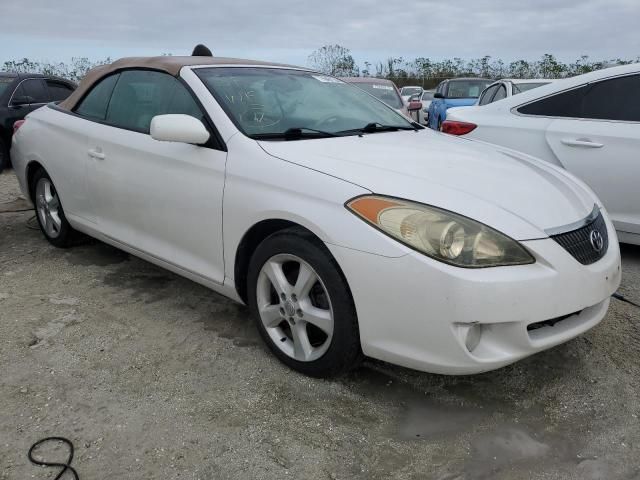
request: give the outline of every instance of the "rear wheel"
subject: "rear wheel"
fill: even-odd
[[[61,248],[65,248],[71,245],[74,239],[76,233],[66,219],[58,193],[54,185],[49,176],[44,169],[39,169],[33,177],[31,186],[36,210],[36,216],[42,232],[49,242],[54,245]]]
[[[322,243],[303,229],[293,228],[273,234],[261,243],[252,257],[248,278],[249,305],[254,316],[261,336],[275,355],[288,366],[307,375],[325,377],[336,375],[357,366],[362,357],[355,309],[348,286],[335,261]]]

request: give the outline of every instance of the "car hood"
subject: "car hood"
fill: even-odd
[[[360,186],[374,193],[407,199],[447,209],[480,221],[518,240],[546,238],[545,230],[568,225],[583,219],[592,212],[596,200],[591,192],[559,169],[525,155],[490,145],[423,129],[418,131],[393,132],[334,138],[295,141],[259,142],[262,148],[272,156],[322,172]]]

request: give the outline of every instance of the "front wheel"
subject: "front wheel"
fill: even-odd
[[[256,250],[251,261],[248,278],[248,300],[260,334],[271,350],[283,363],[300,372],[314,377],[327,377],[339,374],[357,366],[362,358],[356,313],[349,288],[336,262],[320,241],[302,229],[292,228],[275,233],[263,241]]]

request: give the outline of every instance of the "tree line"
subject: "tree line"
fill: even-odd
[[[564,63],[551,54],[545,54],[537,60],[527,60],[523,59],[507,62],[487,55],[479,58],[467,59],[456,57],[452,59],[437,60],[426,57],[420,57],[409,59],[402,57],[390,57],[383,61],[357,63],[349,49],[340,45],[326,45],[310,53],[307,65],[324,73],[337,76],[356,76],[386,78],[395,81],[398,86],[417,84],[427,88],[435,86],[443,79],[467,76],[474,76],[494,79],[501,78],[561,78],[573,76],[612,66],[640,62],[640,55],[634,59],[619,59],[592,60],[588,55],[584,55],[572,62]],[[5,61],[0,68],[3,71],[23,73],[40,73],[62,77],[77,82],[84,76],[89,69],[112,62],[111,58],[95,61],[85,57],[77,57],[68,62],[45,62],[26,59]]]
[[[561,61],[551,54],[545,54],[538,60],[527,60],[523,59],[507,62],[487,55],[479,58],[465,60],[456,56],[452,59],[436,60],[426,57],[407,59],[403,57],[390,57],[386,60],[373,63],[365,61],[359,66],[348,48],[338,45],[326,45],[314,51],[308,58],[308,62],[311,67],[328,74],[339,76],[356,76],[386,78],[395,81],[398,86],[417,84],[426,88],[436,86],[442,79],[470,76],[494,79],[503,78],[564,78],[582,74],[612,66],[640,62],[640,55],[634,59],[620,59],[593,60],[587,55],[583,55],[574,61],[567,63]]]
[[[41,73],[47,75],[57,76],[71,80],[77,83],[84,77],[88,70],[98,66],[113,62],[110,58],[98,61],[93,61],[85,57],[72,58],[70,62],[59,62],[55,63],[49,62],[35,61],[24,58],[20,60],[11,60],[3,62],[0,71],[18,73]]]

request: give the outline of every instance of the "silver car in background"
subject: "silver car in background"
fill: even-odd
[[[342,80],[348,83],[354,84],[385,103],[392,108],[406,116],[410,116],[407,108],[407,104],[403,99],[396,85],[391,80],[369,77],[343,77]]]
[[[405,102],[408,102],[410,98],[411,97],[417,94],[421,94],[423,90],[423,88],[419,86],[405,86],[400,89],[400,94]]]
[[[478,100],[477,105],[484,105],[519,94],[524,92],[553,82],[551,79],[503,79],[495,82],[485,88]]]

